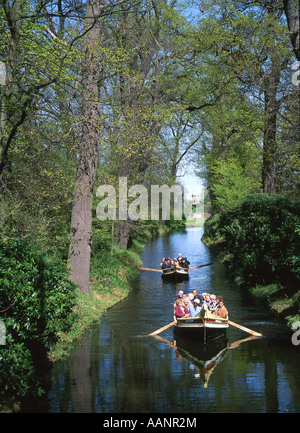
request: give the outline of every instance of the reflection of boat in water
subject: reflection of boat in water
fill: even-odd
[[[175,335],[193,339],[197,341],[197,342],[201,341],[205,343],[209,341],[217,339],[226,335],[226,331],[229,326],[228,322],[228,318],[222,318],[210,313],[208,309],[203,306],[200,313],[195,317],[176,318],[176,321],[174,331]]]
[[[208,345],[200,345],[197,342],[178,337],[176,341],[177,354],[185,359],[189,362],[194,365],[195,377],[200,378],[205,388],[206,388],[210,377],[217,365],[221,363],[226,356],[229,349],[230,348],[226,337],[217,340]]]
[[[250,336],[244,339],[235,341],[229,344],[228,339],[225,337],[210,342],[210,344],[204,345],[196,341],[180,337],[177,337],[174,342],[167,340],[157,334],[154,338],[165,343],[176,351],[176,359],[180,360],[184,359],[194,366],[194,370],[195,378],[200,378],[203,384],[204,388],[206,388],[209,380],[214,370],[225,358],[229,350],[237,348],[242,344],[258,338],[257,336]]]
[[[163,279],[167,280],[173,280],[178,281],[187,280],[189,277],[189,268],[173,267],[169,268],[162,269],[162,273],[161,274]]]

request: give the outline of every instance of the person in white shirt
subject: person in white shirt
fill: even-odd
[[[198,314],[200,313],[201,309],[200,301],[197,297],[196,299],[195,297],[193,305],[189,308],[190,316],[190,317],[194,317]]]

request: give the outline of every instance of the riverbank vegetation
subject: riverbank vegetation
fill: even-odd
[[[205,231],[202,241],[209,246],[217,246],[219,260],[226,264],[235,281],[249,291],[258,299],[265,302],[269,307],[283,316],[289,325],[299,320],[300,300],[299,282],[300,278],[300,203],[293,200],[289,197],[277,195],[255,194],[246,197],[230,211],[215,215],[207,220],[205,224]]]
[[[135,275],[140,247],[154,232],[184,226],[186,221],[165,218],[161,208],[158,220],[139,219],[143,205],[135,186],[140,184],[148,193],[150,207],[151,185],[179,185],[184,174],[194,170],[205,181],[213,218],[206,227],[217,225],[239,205],[248,194],[288,195],[295,201],[299,200],[299,103],[298,92],[299,30],[295,0],[257,1],[218,0],[214,2],[139,0],[107,2],[87,2],[4,0],[0,6],[0,228],[3,259],[0,263],[0,278],[4,285],[0,292],[0,324],[8,329],[6,345],[1,344],[2,363],[7,350],[8,365],[3,382],[9,387],[9,369],[15,370],[10,363],[24,355],[25,367],[11,376],[14,382],[20,374],[20,385],[14,385],[10,390],[23,395],[35,381],[39,393],[42,389],[35,377],[34,355],[30,351],[30,340],[35,340],[56,358],[66,353],[66,341],[74,339],[112,304],[125,296]],[[97,213],[98,203],[108,197],[100,189],[106,185],[115,196],[115,208],[105,207],[108,218],[101,219]],[[297,263],[292,263],[290,247],[287,243],[282,246],[281,258],[294,276]],[[42,301],[49,309],[43,320],[37,316]],[[245,263],[252,263],[255,257],[244,254]],[[120,189],[120,178],[126,179],[126,190]],[[230,228],[238,236],[242,226]],[[287,210],[293,228],[293,211]],[[19,247],[25,257],[14,255]],[[31,335],[37,323],[43,327]],[[128,214],[129,205],[134,206],[134,213]],[[270,258],[270,268],[277,264]],[[51,319],[61,313],[56,323]],[[82,318],[73,320],[77,313]]]
[[[31,239],[16,239],[4,237],[1,241],[0,258],[2,265],[0,276],[0,297],[6,308],[1,311],[1,318],[5,324],[5,345],[1,347],[0,358],[1,364],[0,387],[0,410],[4,401],[7,408],[18,407],[18,402],[24,397],[36,397],[44,392],[51,363],[66,356],[96,321],[99,322],[105,311],[128,296],[133,281],[138,274],[137,267],[140,263],[140,254],[145,242],[158,232],[158,227],[152,226],[140,231],[133,241],[129,249],[121,249],[115,241],[111,244],[111,234],[107,223],[100,228],[95,228],[95,241],[90,278],[91,292],[87,294],[81,292],[70,279],[67,267],[49,260],[46,255],[38,249]]]

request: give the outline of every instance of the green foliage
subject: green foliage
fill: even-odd
[[[0,358],[1,364],[0,387],[0,397],[15,396],[34,395],[42,393],[42,374],[46,372],[47,364],[47,352],[58,339],[58,333],[69,330],[76,317],[72,311],[75,304],[75,285],[70,282],[66,270],[63,266],[50,263],[44,254],[38,251],[30,240],[0,239],[0,303],[1,319],[4,323],[6,330],[6,345],[1,347]]]
[[[216,214],[206,219],[206,220],[204,224],[204,234],[202,238],[202,240],[207,246],[220,243],[222,240],[222,229],[220,225],[220,214]]]
[[[221,256],[223,260],[229,260],[229,267],[236,279],[241,283],[248,285],[259,283],[270,283],[278,280],[286,282],[289,278],[296,281],[300,279],[300,256],[299,252],[300,238],[300,202],[295,203],[289,198],[278,195],[257,194],[248,196],[230,212],[221,214],[208,219],[205,225],[205,235],[203,239],[214,239],[215,243],[221,238]]]
[[[233,159],[230,159],[225,162],[220,161],[214,165],[212,171],[214,175],[218,180],[215,181],[211,187],[215,197],[215,204],[221,212],[226,212],[231,210],[247,195],[256,192],[260,187],[260,183],[254,176],[250,177],[241,166],[238,162]]]
[[[0,195],[0,232],[20,233],[24,236],[34,233],[35,241],[40,248],[48,254],[56,256],[55,261],[67,260],[70,226],[70,217],[73,189],[74,168],[73,163],[69,159],[68,150],[54,144],[50,147],[45,136],[51,139],[51,132],[55,138],[55,131],[48,127],[44,126],[44,131],[39,131],[27,121],[18,141],[11,150],[10,155],[14,162],[9,172],[4,173],[2,181],[5,186]]]

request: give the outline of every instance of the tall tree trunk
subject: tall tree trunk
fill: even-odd
[[[71,245],[70,256],[71,278],[81,289],[85,293],[90,293],[89,280],[90,264],[92,240],[92,205],[93,191],[99,154],[99,117],[100,113],[99,102],[99,85],[100,71],[97,56],[97,46],[100,34],[100,18],[101,4],[99,0],[88,0],[86,10],[85,24],[87,28],[91,27],[87,33],[85,39],[85,56],[83,64],[83,109],[82,142],[80,148],[80,154],[76,177],[72,211],[71,230]]]
[[[120,221],[116,224],[115,231],[115,237],[121,249],[127,249],[130,236],[131,229],[130,222],[128,221]]]
[[[21,89],[19,53],[20,53],[19,43],[20,37],[20,17],[21,1],[17,0],[11,5],[9,1],[5,0],[2,4],[6,19],[9,25],[9,42],[7,46],[7,50],[4,81],[0,102],[0,175],[6,170],[10,168],[9,154],[9,149],[17,133],[18,128],[24,121],[27,116],[26,108],[29,103],[29,97],[22,98],[24,102],[20,104],[16,96],[20,94]]]
[[[276,60],[272,59],[273,63],[271,71],[265,78],[264,98],[265,108],[265,116],[266,114],[265,122],[263,148],[263,165],[262,170],[263,192],[270,194],[276,194],[276,162],[277,150],[276,135],[277,117],[280,106],[280,101],[277,100],[278,95],[277,95],[281,72],[281,65],[276,64]]]
[[[295,0],[283,0],[284,8],[287,19],[289,31],[290,31],[290,36],[295,55],[298,61],[300,61],[300,28],[299,21],[300,23],[299,10],[299,1]]]
[[[264,134],[263,157],[263,167],[262,171],[263,185],[263,192],[270,194],[276,194],[276,148],[277,150],[276,141],[276,120],[277,114],[272,107],[274,101],[273,99],[273,95],[270,95],[271,92],[265,91],[265,110],[267,117],[265,124]]]

